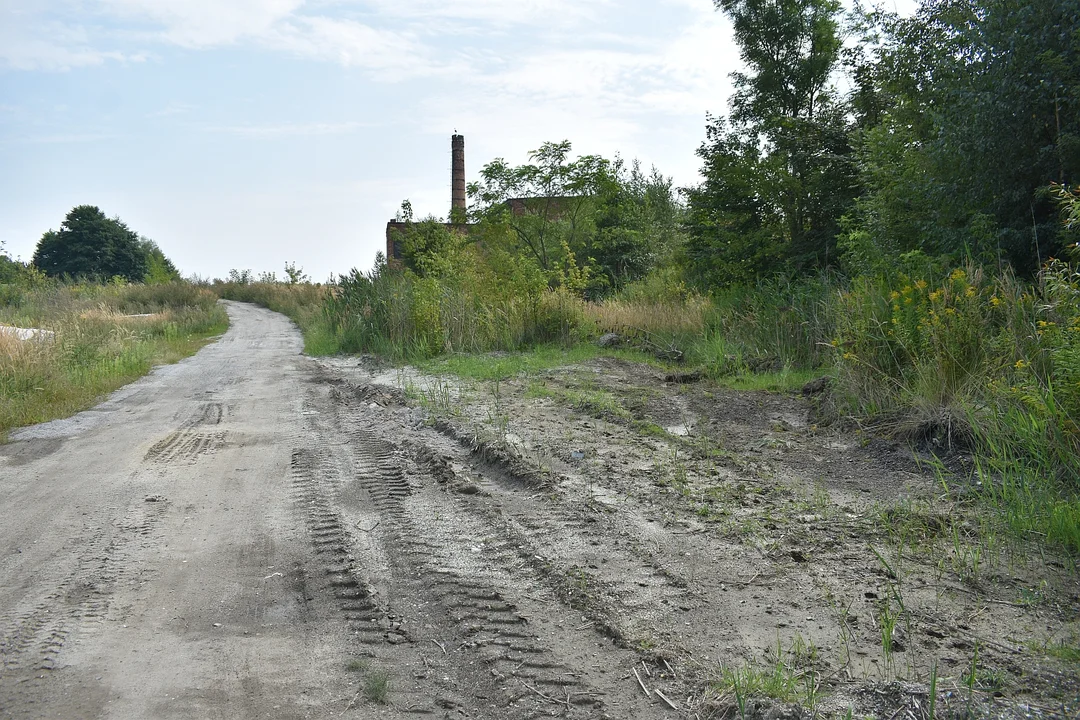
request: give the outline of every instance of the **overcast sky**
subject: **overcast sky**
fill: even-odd
[[[231,267],[281,273],[285,262],[296,262],[318,281],[353,268],[367,269],[384,243],[384,226],[407,197],[419,215],[447,215],[450,201],[450,134],[465,135],[467,179],[496,156],[517,164],[544,141],[571,140],[574,152],[638,158],[684,185],[696,183],[706,112],[724,112],[738,55],[727,20],[706,0],[0,0],[0,240],[9,254],[29,259],[42,233],[58,226],[73,205],[92,204],[156,241],[185,274],[222,278]]]

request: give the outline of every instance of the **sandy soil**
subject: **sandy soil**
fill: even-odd
[[[927,717],[930,669],[937,665],[938,715],[986,712],[1003,717],[1074,717],[1080,707],[1077,666],[1053,649],[1078,647],[1080,596],[1075,567],[1007,540],[976,543],[978,523],[960,491],[942,486],[902,447],[811,424],[812,402],[799,397],[728,391],[707,384],[670,382],[652,367],[605,359],[500,383],[467,383],[383,368],[361,359],[304,359],[298,333],[281,315],[230,302],[231,329],[219,342],[122,390],[88,414],[19,431],[0,451],[0,717],[171,718],[405,718],[662,718],[844,716]],[[733,692],[771,676],[771,700]],[[883,649],[883,623],[892,647]]]

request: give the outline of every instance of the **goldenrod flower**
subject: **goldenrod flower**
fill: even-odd
[[[924,290],[927,286],[927,284],[925,280],[919,279],[921,280],[916,281],[915,286],[920,290]]]
[[[936,302],[942,295],[941,291],[931,291],[928,297],[932,302]]]
[[[950,280],[960,280],[965,278],[966,274],[964,270],[957,268],[950,275]]]
[[[1015,365],[1014,365],[1016,369],[1022,369],[1028,366],[1028,363],[1026,362],[1022,359],[1016,361]]]
[[[995,295],[990,298],[990,302],[993,307],[998,307],[1001,303],[1002,301]]]

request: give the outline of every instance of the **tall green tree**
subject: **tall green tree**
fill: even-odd
[[[519,251],[532,257],[544,271],[553,271],[564,258],[563,244],[572,247],[582,246],[595,228],[592,222],[592,208],[595,195],[606,184],[609,161],[599,156],[589,154],[570,161],[571,143],[566,140],[560,142],[547,142],[528,154],[529,162],[515,167],[498,157],[480,170],[480,181],[469,184],[469,194],[474,200],[474,219],[508,223]]]
[[[1023,273],[1034,272],[1045,259],[1062,251],[1065,240],[1048,187],[1051,183],[1072,184],[1080,177],[1080,0],[927,0],[914,17],[902,18],[886,13],[870,13],[864,21],[881,39],[868,46],[868,57],[857,65],[862,107],[876,109],[876,121],[867,122],[858,139],[860,167],[867,191],[852,214],[845,243],[857,264],[880,262],[912,250],[945,257],[972,255],[985,261],[1008,262]]]
[[[143,281],[149,268],[147,255],[138,235],[117,218],[109,218],[96,206],[82,205],[74,208],[69,212],[58,231],[48,230],[38,243],[32,262],[48,276],[90,277],[107,278],[118,276],[132,282]]]
[[[572,261],[589,277],[585,294],[594,299],[645,275],[659,260],[670,255],[679,241],[681,208],[670,181],[654,168],[646,175],[636,161],[628,165],[617,157],[611,160],[593,154],[570,159],[571,142],[563,141],[558,143],[548,142],[529,154],[529,163],[513,167],[500,158],[488,163],[480,172],[480,181],[469,185],[474,217],[482,227],[473,232],[488,247],[500,246],[501,250],[536,264],[554,285],[560,283],[568,271],[567,263]]]
[[[691,274],[708,283],[742,280],[783,268],[802,270],[828,265],[836,261],[835,238],[841,217],[856,194],[857,183],[849,145],[846,109],[837,102],[830,80],[840,61],[839,4],[836,0],[715,0],[716,7],[729,14],[747,71],[734,73],[735,89],[728,118],[712,118],[698,155],[702,158],[704,183],[688,191]]]

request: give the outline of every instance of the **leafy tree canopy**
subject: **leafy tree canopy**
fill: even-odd
[[[139,235],[118,218],[108,218],[97,206],[81,205],[70,210],[58,231],[48,230],[37,244],[32,263],[51,278],[60,276],[102,278],[121,277],[130,282],[166,282],[180,277],[178,271],[153,241]]]
[[[681,241],[679,224],[682,210],[669,179],[654,168],[646,175],[636,161],[628,165],[619,157],[612,160],[596,155],[586,155],[570,160],[571,142],[565,141],[549,142],[529,154],[529,163],[514,167],[501,158],[486,164],[480,172],[480,181],[469,185],[474,217],[480,224],[485,243],[536,264],[553,284],[562,284],[567,277],[587,277],[585,294],[595,298],[645,275],[656,263],[670,260]]]
[[[1023,273],[1033,272],[1050,256],[1062,251],[1066,242],[1049,189],[1051,182],[1069,186],[1080,178],[1080,0],[928,0],[910,19],[880,12],[862,14],[863,51],[853,64],[859,87],[857,110],[864,111],[864,127],[856,139],[866,192],[856,205],[845,241],[858,268],[881,263],[901,253],[916,250],[933,255],[970,255],[985,262],[1010,263]]]
[[[783,269],[798,271],[829,265],[836,261],[835,237],[839,229],[838,220],[858,191],[848,134],[848,118],[829,82],[840,60],[839,5],[835,0],[716,0],[715,5],[730,16],[747,72],[733,74],[736,88],[728,117],[711,118],[698,156],[702,158],[704,183],[689,190],[688,255],[691,276],[707,285],[746,280]]]

